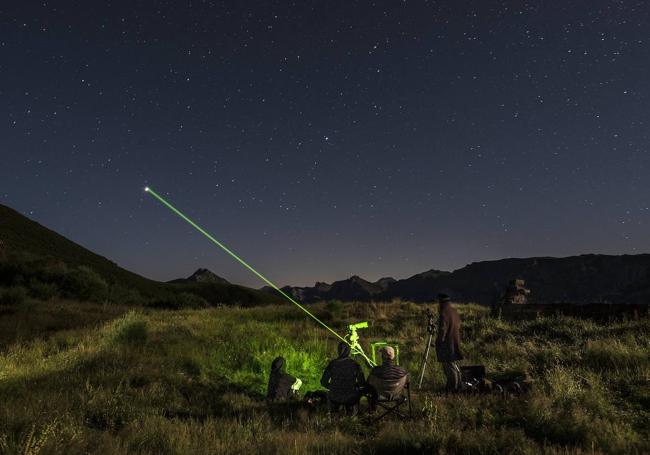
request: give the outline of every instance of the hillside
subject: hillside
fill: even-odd
[[[526,287],[531,290],[531,302],[540,303],[553,303],[557,302],[580,303],[608,302],[613,303],[647,303],[650,299],[650,254],[628,255],[595,255],[591,254],[561,258],[548,257],[517,259],[506,259],[473,263],[451,273],[439,276],[429,282],[409,280],[400,297],[407,299],[424,300],[433,298],[438,291],[449,293],[457,300],[490,304],[496,296],[500,294],[508,280],[519,278],[526,280]]]
[[[61,235],[33,221],[10,208],[0,204],[0,252],[6,255],[19,254],[26,254],[57,259],[71,265],[80,265],[89,267],[110,282],[118,282],[126,286],[133,287],[146,294],[155,292],[161,284],[121,268],[106,258],[96,254],[73,242]]]
[[[3,274],[0,278],[0,285],[10,286],[14,284],[19,284],[32,278],[58,285],[65,279],[66,270],[78,271],[81,267],[82,273],[94,277],[84,267],[99,275],[107,288],[106,294],[110,294],[112,287],[119,288],[119,295],[129,294],[129,299],[155,301],[164,307],[175,306],[174,296],[181,293],[197,295],[209,304],[224,303],[237,303],[246,305],[274,302],[281,300],[276,296],[270,296],[262,292],[215,279],[202,281],[189,280],[179,283],[163,283],[148,279],[120,267],[108,259],[96,254],[4,205],[0,205],[0,259],[4,260]],[[73,294],[69,297],[87,298]],[[52,268],[58,272],[53,274]]]

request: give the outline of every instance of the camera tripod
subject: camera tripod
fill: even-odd
[[[428,337],[424,354],[420,373],[418,385],[418,389],[421,389],[422,384],[428,359],[432,342],[433,334],[435,330],[435,321],[433,312],[427,308],[426,312],[427,318],[427,327]]]

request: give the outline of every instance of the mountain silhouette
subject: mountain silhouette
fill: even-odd
[[[164,283],[146,278],[120,267],[115,263],[104,257],[93,252],[28,218],[11,208],[0,204],[0,260],[7,262],[37,258],[42,262],[55,263],[68,268],[86,267],[96,273],[110,286],[116,285],[137,291],[144,300],[149,301],[185,293],[197,295],[210,304],[231,303],[246,305],[253,305],[280,301],[279,297],[269,295],[253,289],[231,284],[211,272],[201,269],[187,279],[172,283]]]
[[[586,254],[561,258],[548,257],[514,258],[476,262],[451,272],[432,269],[398,281],[388,277],[372,282],[356,276],[330,283],[318,282],[312,287],[285,286],[282,290],[300,301],[309,302],[324,300],[388,301],[396,298],[418,302],[432,301],[438,293],[446,293],[458,302],[473,302],[489,305],[502,293],[507,282],[516,278],[523,279],[531,292],[530,303],[645,303],[650,301],[650,254],[624,255]],[[154,298],[168,292],[197,294],[209,303],[238,303],[248,305],[280,301],[279,293],[268,287],[262,288],[263,292],[232,284],[207,269],[199,269],[189,277],[164,283],[146,278],[122,268],[105,257],[96,254],[4,205],[0,205],[0,260],[10,261],[12,257],[27,255],[57,261],[71,267],[87,267],[101,276],[109,285],[113,283],[136,290],[145,298]]]
[[[515,258],[476,262],[451,272],[432,269],[401,280],[383,278],[373,283],[356,276],[327,285],[319,282],[315,287],[284,287],[285,291],[306,302],[325,300],[389,301],[395,298],[417,302],[431,301],[440,293],[448,294],[457,302],[473,302],[489,305],[502,294],[507,283],[514,278],[524,279],[531,292],[530,303],[645,303],[650,301],[650,254],[626,255],[605,255],[587,254],[562,258],[545,257]]]

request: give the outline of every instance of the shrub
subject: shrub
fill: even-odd
[[[46,301],[51,299],[57,296],[59,291],[58,286],[54,283],[47,283],[37,279],[33,277],[29,282],[29,289],[31,296],[37,299]]]
[[[112,285],[109,291],[109,299],[110,303],[114,303],[122,305],[131,305],[140,304],[144,301],[141,295],[137,290],[118,285]]]
[[[108,286],[105,280],[98,274],[88,267],[81,266],[64,275],[63,286],[64,295],[67,297],[98,302],[101,302],[107,298],[108,292]]]
[[[87,427],[99,430],[103,430],[118,431],[131,421],[137,418],[137,410],[134,404],[119,387],[117,390],[112,391],[104,389],[98,389],[92,390],[92,396],[85,404],[84,422]]]
[[[50,259],[43,265],[40,271],[44,281],[60,281],[69,271],[66,263],[60,260]]]
[[[121,344],[130,345],[139,345],[145,343],[148,337],[147,322],[137,318],[134,313],[129,313],[123,320],[119,321],[116,330],[115,341]]]
[[[344,303],[339,300],[331,300],[327,302],[325,307],[327,312],[330,314],[332,319],[341,319],[344,308]]]
[[[22,283],[24,280],[24,276],[27,272],[26,268],[23,263],[19,262],[15,262],[11,260],[2,260],[0,263],[0,285],[10,286]]]
[[[26,301],[27,297],[27,292],[25,288],[21,286],[17,286],[9,288],[2,290],[0,288],[0,305],[21,305]]]

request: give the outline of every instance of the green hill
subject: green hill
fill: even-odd
[[[101,280],[106,288],[104,300],[126,299],[134,302],[146,301],[156,303],[163,307],[183,306],[184,302],[196,304],[197,300],[187,295],[194,295],[210,304],[230,304],[253,305],[271,302],[278,302],[279,298],[245,287],[223,283],[163,283],[148,279],[120,267],[108,259],[92,252],[6,206],[0,204],[0,285],[8,286],[19,285],[30,289],[30,282],[41,288],[48,285],[58,286],[68,284],[67,297],[89,300],[88,295],[74,295],[88,281],[92,281],[97,289],[102,288]],[[98,274],[100,281],[92,274]],[[70,283],[75,280],[82,283]],[[184,294],[180,299],[175,297]]]

